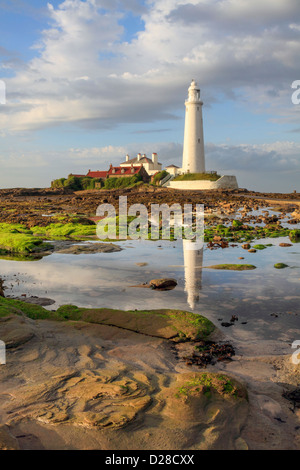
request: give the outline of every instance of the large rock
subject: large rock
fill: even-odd
[[[190,374],[178,374],[175,382],[168,388],[163,390],[161,398],[166,402],[161,415],[169,419],[169,432],[180,423],[180,430],[190,434],[192,427],[197,430],[197,449],[202,450],[211,449],[234,449],[247,448],[247,444],[239,437],[247,418],[249,407],[247,399],[247,392],[245,387],[230,377],[223,374],[205,373],[196,373]]]
[[[17,316],[9,316],[11,317],[0,318],[0,336],[1,340],[5,343],[7,349],[13,349],[18,347],[26,343],[31,340],[34,336],[32,321],[26,318]]]
[[[168,289],[175,288],[177,285],[177,281],[174,279],[154,279],[149,282],[150,286],[154,289]]]
[[[98,242],[96,243],[91,243],[79,245],[72,245],[65,248],[61,248],[54,250],[57,252],[63,254],[73,254],[77,255],[82,254],[105,253],[109,253],[122,251],[122,248],[117,245],[110,243],[102,243]]]

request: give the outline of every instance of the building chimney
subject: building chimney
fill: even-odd
[[[157,164],[158,163],[157,154],[158,153],[152,153],[152,160],[153,164]]]
[[[130,157],[129,156],[127,153],[126,158],[126,162],[128,162]]]
[[[141,155],[139,152],[137,156],[137,161],[140,161],[141,157]]]

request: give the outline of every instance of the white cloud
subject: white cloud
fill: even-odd
[[[291,94],[289,88],[291,79],[296,79],[299,71],[299,31],[300,12],[297,0],[212,0],[154,0],[145,6],[134,0],[115,1],[95,0],[65,0],[57,8],[49,3],[48,10],[50,25],[41,34],[36,56],[24,67],[16,71],[16,77],[7,80],[8,102],[5,111],[0,114],[0,128],[15,131],[51,126],[71,122],[92,127],[112,127],[125,122],[147,122],[171,118],[175,110],[180,106],[188,83],[193,76],[198,79],[207,96],[213,96],[213,89],[230,94],[236,89],[250,89],[252,93],[252,102],[264,109],[271,101],[269,94],[263,91],[267,85],[280,92],[285,99]],[[146,27],[129,43],[123,40],[124,27],[119,25],[127,9],[141,15]],[[277,101],[278,108],[272,107],[275,115],[283,114],[292,121],[298,118],[290,103]],[[260,97],[252,91],[260,87]]]

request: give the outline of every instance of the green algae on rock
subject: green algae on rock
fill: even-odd
[[[236,381],[223,374],[205,373],[199,374],[195,374],[183,383],[177,390],[175,394],[176,398],[198,396],[202,394],[209,398],[212,396],[212,393],[216,393],[224,397],[228,396],[234,397],[247,398],[247,394],[245,388],[243,387]]]
[[[215,328],[214,324],[204,317],[200,315],[189,312],[172,309],[148,310],[140,311],[136,310],[132,311],[126,311],[103,308],[97,309],[90,309],[80,308],[70,305],[60,307],[56,312],[56,315],[66,320],[85,321],[85,322],[103,324],[115,326],[151,336],[155,336],[176,341],[194,341],[208,337],[213,332]]]
[[[217,265],[214,265],[205,267],[208,269],[224,270],[243,271],[248,270],[252,270],[256,269],[256,266],[249,264],[221,264]]]
[[[294,229],[296,230],[291,230],[289,233],[289,237],[292,242],[295,243],[300,242],[300,230],[298,229]]]
[[[73,305],[68,305],[62,306],[55,311],[51,312],[38,305],[23,302],[19,300],[0,298],[0,317],[6,317],[10,315],[24,315],[32,319],[37,320],[77,321],[114,326],[139,333],[147,335],[171,340],[176,342],[201,340],[207,338],[215,329],[214,324],[206,318],[200,315],[185,311],[171,309],[149,310],[140,311],[136,310],[129,311],[117,310],[105,308],[92,309],[80,308]]]
[[[283,263],[276,263],[275,265],[274,263],[274,268],[279,269],[283,269],[289,267],[289,266]]]

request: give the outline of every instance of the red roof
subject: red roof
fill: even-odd
[[[108,170],[108,175],[113,177],[114,176],[126,176],[138,174],[143,166],[141,165],[137,166],[123,167],[110,167],[109,172]]]
[[[87,177],[96,178],[106,178],[108,173],[107,171],[89,171],[87,175],[86,175]]]
[[[77,174],[71,174],[71,176],[79,178],[85,177],[87,175]]]

